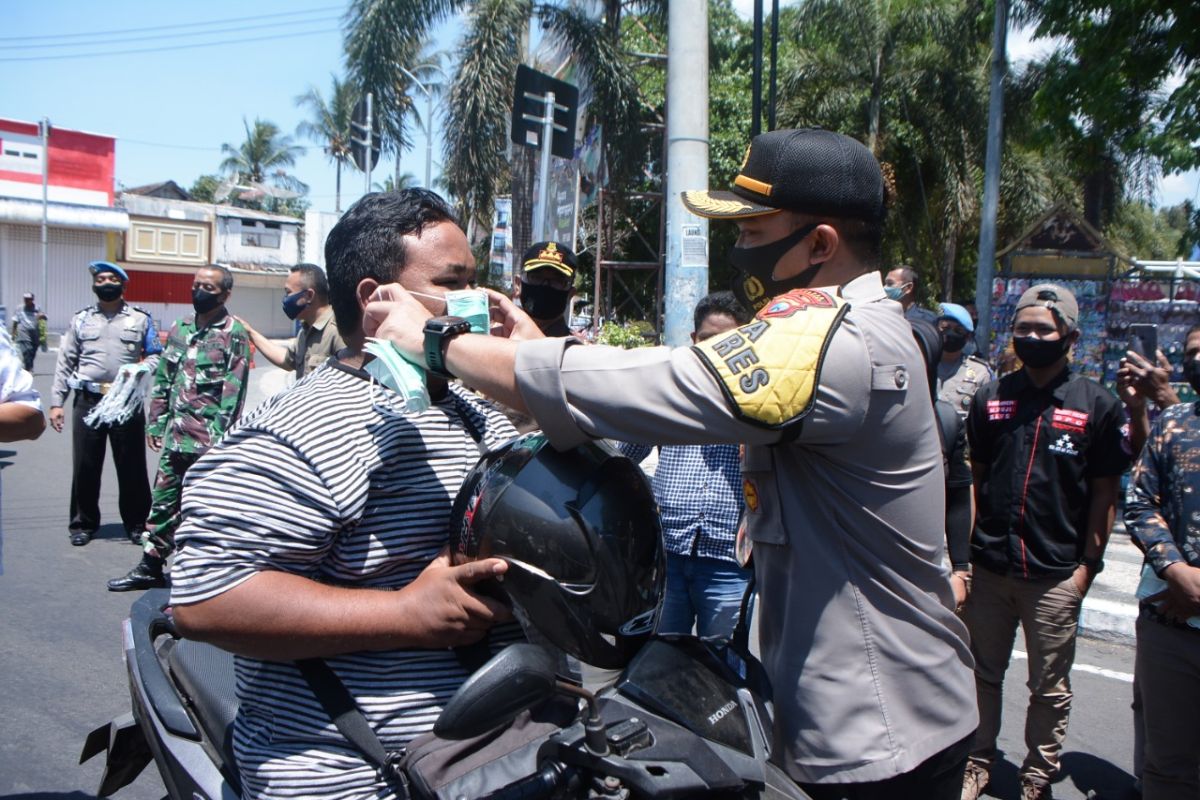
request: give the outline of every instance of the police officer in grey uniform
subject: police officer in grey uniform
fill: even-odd
[[[972,341],[974,333],[974,323],[967,309],[960,305],[952,303],[942,303],[936,323],[943,345],[942,356],[937,369],[937,381],[938,399],[949,403],[965,421],[968,414],[972,399],[979,388],[995,379],[994,372],[984,359],[974,354],[964,354],[968,343]]]
[[[49,420],[55,431],[62,432],[65,414],[63,407],[69,393],[74,390],[72,419],[73,463],[69,534],[72,545],[86,546],[100,525],[99,497],[102,470],[107,444],[111,443],[119,487],[119,510],[128,537],[138,542],[151,502],[145,459],[144,413],[139,409],[126,423],[87,425],[83,418],[99,403],[117,377],[119,371],[142,362],[151,373],[155,369],[162,347],[150,313],[124,302],[123,293],[130,276],[118,265],[97,260],[89,265],[97,303],[75,312],[62,339],[51,392]]]
[[[506,331],[523,342],[464,333],[445,318],[430,320],[423,306],[396,284],[378,288],[364,309],[368,335],[388,337],[405,353],[516,408],[529,409],[557,448],[566,448],[595,437],[665,444],[744,443],[744,495],[758,587],[762,659],[775,692],[775,759],[813,798],[910,798],[958,800],[971,735],[977,724],[971,658],[964,625],[955,615],[948,568],[943,565],[945,497],[941,453],[921,355],[899,303],[887,299],[878,273],[885,190],[878,162],[859,142],[826,130],[781,130],[755,137],[732,192],[685,192],[684,203],[697,214],[735,220],[741,232],[731,260],[743,272],[734,289],[760,311],[750,323],[690,348],[631,350],[577,346],[569,339],[540,339],[530,320],[493,292]]]

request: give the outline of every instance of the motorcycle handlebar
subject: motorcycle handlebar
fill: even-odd
[[[558,762],[548,762],[535,774],[518,780],[487,795],[483,800],[550,800],[562,788],[566,786],[574,775],[574,770]]]

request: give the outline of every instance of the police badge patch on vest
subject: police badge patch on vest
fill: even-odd
[[[742,420],[771,429],[783,429],[795,424],[810,412],[815,400],[821,367],[832,336],[851,306],[842,299],[822,290],[795,289],[773,299],[760,310],[752,321],[729,332],[692,346],[720,384],[732,411]]]

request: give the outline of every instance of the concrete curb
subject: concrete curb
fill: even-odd
[[[1079,624],[1080,634],[1090,638],[1131,643],[1136,639],[1135,625],[1139,610],[1135,602],[1122,603],[1098,598],[1094,599],[1085,598]]]

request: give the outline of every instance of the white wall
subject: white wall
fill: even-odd
[[[102,232],[51,228],[48,232],[47,280],[49,296],[43,297],[42,254],[40,229],[35,226],[0,224],[0,300],[8,310],[9,321],[14,310],[23,304],[22,295],[26,292],[34,292],[37,303],[48,315],[48,329],[51,334],[63,331],[74,312],[94,302],[95,298],[91,290],[91,276],[86,267],[91,261],[107,259],[106,234]]]
[[[234,218],[218,217],[215,226],[216,235],[213,250],[213,261],[220,263],[246,263],[269,264],[291,267],[300,261],[299,240],[297,233],[298,224],[282,223],[280,231],[280,248],[249,246],[243,245],[240,220]]]

